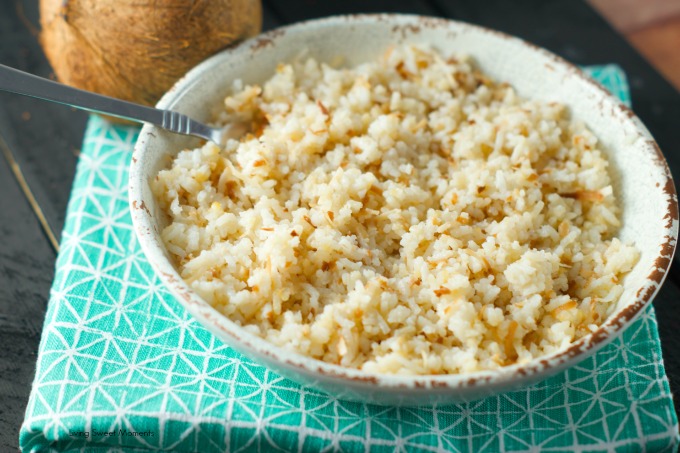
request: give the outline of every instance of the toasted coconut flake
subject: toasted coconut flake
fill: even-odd
[[[567,193],[562,194],[563,197],[572,198],[582,201],[600,202],[604,200],[604,196],[599,191],[595,191],[583,190],[584,191],[579,191]]]
[[[451,290],[449,288],[443,287],[438,288],[440,289],[434,290],[435,295],[438,297],[440,297],[444,295],[451,294]]]
[[[563,311],[570,310],[577,307],[578,303],[573,300],[571,300],[559,306],[552,310],[551,314],[554,316]]]
[[[505,338],[504,345],[505,353],[506,357],[510,362],[514,362],[517,358],[517,353],[514,346],[515,334],[518,327],[518,323],[514,320],[512,320],[508,328],[508,332]]]

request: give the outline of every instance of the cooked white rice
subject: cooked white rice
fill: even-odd
[[[563,348],[595,329],[614,308],[622,292],[621,278],[637,263],[639,251],[613,237],[620,223],[606,160],[594,137],[582,123],[571,120],[563,104],[522,99],[506,84],[490,82],[466,58],[449,59],[423,47],[390,48],[380,60],[349,69],[335,69],[312,59],[279,66],[275,75],[262,86],[235,84],[219,122],[247,124],[251,132],[220,149],[214,144],[180,152],[167,170],[160,171],[152,189],[171,221],[161,234],[183,277],[197,293],[229,318],[272,343],[327,362],[378,373],[405,374],[463,373],[521,363]]]

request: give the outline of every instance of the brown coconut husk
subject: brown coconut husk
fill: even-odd
[[[79,88],[151,106],[187,71],[204,59],[231,44],[257,34],[261,28],[261,4],[259,0],[40,0],[42,46],[58,78],[62,82]]]

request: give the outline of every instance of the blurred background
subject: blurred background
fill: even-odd
[[[589,4],[597,10],[641,53],[674,85],[676,89],[680,90],[680,0],[588,0]]]

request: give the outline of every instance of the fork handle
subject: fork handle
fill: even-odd
[[[6,91],[59,103],[85,110],[117,117],[133,121],[150,123],[176,133],[202,136],[207,139],[211,138],[210,134],[203,125],[199,124],[187,116],[177,112],[153,108],[78,89],[21,71],[4,65],[0,65],[0,90]]]

